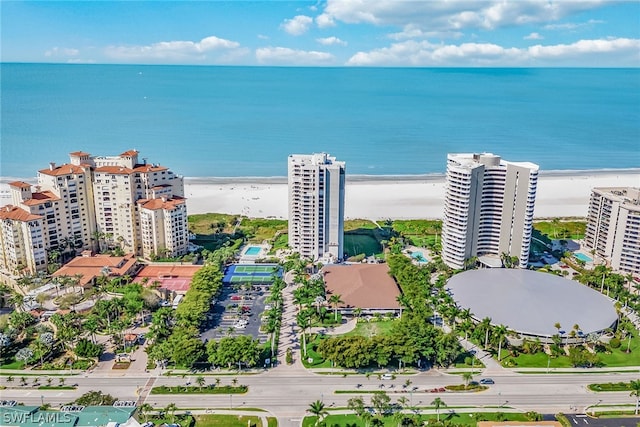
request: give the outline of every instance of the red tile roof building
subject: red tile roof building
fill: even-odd
[[[169,245],[171,255],[177,256],[187,253],[186,209],[183,178],[176,175],[166,167],[149,163],[144,159],[140,163],[137,150],[128,150],[117,156],[96,156],[80,151],[70,152],[70,163],[61,165],[50,163],[49,167],[39,171],[37,185],[19,181],[10,183],[12,206],[26,213],[17,212],[11,215],[36,215],[41,218],[39,224],[44,251],[66,252],[87,250],[102,251],[110,247],[118,246],[125,251],[149,257],[166,253]],[[13,260],[0,264],[0,268],[11,274],[16,274],[16,264],[27,263],[26,267],[29,271],[46,270],[46,259],[43,265],[25,252],[24,256],[14,253]],[[141,227],[141,210],[157,212],[158,208],[150,209],[142,206],[161,206],[162,218],[169,218],[172,222],[166,226],[145,229],[144,236]],[[22,251],[32,252],[40,247],[30,248],[25,240],[20,246]],[[17,223],[7,227],[18,230],[21,226]],[[143,241],[150,244],[143,250]],[[19,221],[7,217],[5,221]],[[162,233],[179,233],[167,235]]]
[[[359,307],[363,312],[386,311],[395,311],[401,309],[396,297],[401,295],[400,289],[393,278],[389,274],[389,268],[387,264],[353,264],[351,265],[328,265],[323,267],[321,271],[325,283],[327,294],[331,295],[335,294],[340,296],[343,303],[339,305],[343,310],[350,311]]]

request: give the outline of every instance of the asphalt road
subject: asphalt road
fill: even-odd
[[[484,391],[476,393],[432,393],[425,390],[450,384],[459,384],[463,382],[459,375],[445,374],[433,371],[412,375],[400,375],[394,380],[379,381],[372,376],[368,379],[364,376],[323,375],[303,372],[289,375],[284,371],[268,371],[258,374],[237,376],[239,383],[249,385],[249,392],[244,395],[202,395],[197,397],[186,395],[149,395],[146,402],[160,408],[174,402],[180,409],[195,408],[214,409],[232,407],[238,409],[245,407],[266,409],[279,418],[282,426],[297,425],[312,400],[321,399],[328,405],[345,407],[349,398],[360,395],[359,390],[386,390],[394,401],[403,396],[418,406],[429,406],[435,397],[440,397],[448,406],[509,407],[525,411],[532,410],[547,413],[582,413],[590,405],[632,404],[636,401],[625,392],[596,393],[586,390],[588,383],[611,381],[627,381],[638,378],[639,373],[563,374],[520,374],[508,372],[498,377],[492,376],[496,383]],[[124,400],[136,400],[138,391],[150,377],[118,374],[77,376],[67,378],[66,384],[78,384],[77,390],[39,390],[28,387],[19,387],[15,378],[13,383],[6,383],[6,376],[1,379],[2,384],[12,387],[2,391],[2,399],[13,399],[28,405],[38,405],[44,402],[57,406],[71,401],[76,397],[90,390],[99,390]],[[176,385],[194,381],[195,376],[177,377],[160,377],[156,378],[155,385]],[[234,376],[220,375],[222,385],[230,384]],[[207,383],[214,383],[216,376],[206,375]],[[335,390],[353,390],[348,394],[335,394]],[[413,382],[407,389],[402,388],[407,378]],[[362,393],[367,402],[371,395]],[[417,391],[410,392],[415,386]]]

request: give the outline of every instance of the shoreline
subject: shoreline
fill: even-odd
[[[443,214],[445,173],[419,175],[347,175],[345,195],[345,219],[441,219]],[[222,213],[254,217],[287,219],[288,211],[288,189],[286,176],[273,177],[184,177],[188,214]],[[640,168],[620,169],[570,170],[541,170],[539,175],[534,218],[551,218],[586,217],[588,204],[592,187],[640,187]],[[12,203],[7,183],[20,179],[35,185],[35,179],[0,177],[0,206]]]

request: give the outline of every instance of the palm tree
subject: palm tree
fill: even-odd
[[[467,371],[462,374],[463,379],[465,383],[465,388],[468,387],[469,383],[473,378],[473,373]]]
[[[309,405],[307,412],[309,412],[313,415],[317,417],[315,424],[315,426],[318,426],[320,422],[329,412],[325,409],[325,404],[320,400],[316,400]]]
[[[198,384],[200,391],[204,385],[206,381],[204,377],[203,376],[199,376],[196,379],[196,383]]]
[[[493,334],[494,339],[498,341],[498,361],[499,363],[501,359],[501,355],[502,343],[503,343],[505,338],[508,331],[507,327],[503,325],[499,325],[495,327],[494,327],[492,336]]]
[[[65,378],[61,377],[59,379],[59,386],[62,387],[64,386],[65,382]]]
[[[491,318],[487,317],[484,317],[478,327],[485,331],[485,337],[484,348],[486,349],[488,346],[488,342],[489,334],[491,323]]]
[[[306,336],[305,332],[310,320],[310,314],[306,311],[302,311],[297,314],[297,321],[298,325],[302,327],[303,347],[304,356],[306,357],[307,353],[306,340]]]
[[[341,300],[341,295],[337,294],[334,294],[330,296],[329,301],[330,304],[333,305],[334,311],[334,321],[338,322],[337,321],[337,312],[338,304],[345,302]]]
[[[7,382],[11,383],[12,382],[14,381],[14,377],[10,375],[7,378]]]
[[[150,404],[146,403],[143,403],[138,409],[139,412],[145,423],[148,421],[148,417],[149,413],[153,408]]]
[[[630,387],[631,391],[630,396],[635,396],[636,398],[635,415],[638,415],[639,406],[640,402],[640,380],[631,380],[630,383]]]
[[[437,245],[438,241],[438,233],[441,232],[442,228],[442,222],[438,221],[439,222],[435,222],[432,226],[433,229],[435,234],[435,242]]]
[[[431,403],[431,405],[433,405],[437,415],[437,422],[439,422],[439,411],[441,407],[445,407],[447,406],[442,400],[440,397],[436,397]]]
[[[175,422],[174,421],[174,416],[175,412],[177,409],[177,407],[175,403],[171,403],[166,407],[165,408],[165,412],[169,413],[170,415],[171,423]]]

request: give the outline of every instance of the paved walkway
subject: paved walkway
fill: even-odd
[[[319,333],[329,335],[339,335],[347,333],[353,330],[357,325],[357,319],[352,319],[348,321],[337,326],[325,327],[316,327],[310,328],[311,333]]]

